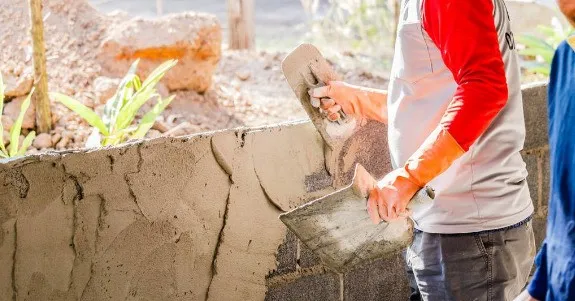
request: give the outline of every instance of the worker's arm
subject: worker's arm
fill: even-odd
[[[437,126],[413,155],[409,158],[404,166],[388,175],[378,184],[379,190],[372,193],[370,200],[370,213],[375,222],[380,217],[385,220],[396,218],[398,212],[403,212],[412,196],[422,187],[450,167],[455,160],[462,156],[488,127],[507,102],[508,94],[506,76],[493,16],[493,0],[423,0],[423,28],[440,51],[445,65],[450,70],[458,86],[451,101]]]
[[[342,109],[346,114],[358,117],[362,117],[385,123],[387,123],[387,91],[356,86],[338,81],[332,81],[325,86],[311,90],[311,97],[322,99],[321,106],[324,110],[327,110],[332,119],[338,118],[336,112]]]

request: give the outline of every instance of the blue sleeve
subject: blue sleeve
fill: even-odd
[[[547,280],[547,244],[545,241],[535,259],[536,269],[531,282],[528,286],[527,290],[532,297],[538,300],[545,300],[546,298],[548,281]]]

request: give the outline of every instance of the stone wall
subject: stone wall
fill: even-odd
[[[390,170],[384,124],[369,123],[340,149],[334,151],[325,148],[321,139],[311,124],[304,122],[252,129],[239,129],[173,139],[162,138],[98,150],[42,154],[0,163],[0,300],[342,300],[404,300],[407,292],[403,262],[398,255],[343,275],[329,274],[279,221],[278,214],[334,190],[349,181],[355,163],[360,162],[375,176],[380,177]],[[545,87],[538,85],[524,89],[528,134],[525,155],[530,173],[529,182],[537,207],[536,229],[539,240],[543,234],[548,175]]]

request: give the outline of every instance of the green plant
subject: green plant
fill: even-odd
[[[8,149],[5,147],[5,143],[3,135],[4,127],[0,121],[0,158],[9,158],[24,155],[26,151],[30,146],[35,137],[35,131],[30,131],[23,141],[21,146],[19,148],[19,140],[21,132],[21,128],[25,114],[29,107],[31,100],[31,96],[34,92],[34,87],[26,98],[24,102],[22,103],[20,112],[10,131],[9,136],[10,141]],[[3,112],[5,87],[1,73],[0,76],[0,117]]]
[[[92,136],[97,139],[87,141],[87,147],[114,145],[122,143],[130,139],[136,139],[143,138],[155,122],[156,117],[160,115],[173,99],[174,95],[164,99],[156,92],[156,85],[161,79],[178,61],[174,60],[166,61],[151,72],[143,83],[136,74],[137,67],[139,60],[136,60],[131,66],[128,72],[121,82],[114,96],[109,99],[105,104],[102,116],[98,116],[95,112],[78,101],[59,93],[50,93],[51,97],[78,114],[95,129]],[[151,110],[144,115],[138,124],[133,124],[137,113],[144,104],[154,98],[158,98],[157,102]]]
[[[519,54],[529,57],[535,57],[535,60],[525,60],[522,62],[524,68],[531,72],[549,76],[550,68],[554,53],[559,44],[573,33],[573,29],[569,26],[564,26],[557,18],[553,18],[552,21],[551,26],[540,25],[536,28],[545,37],[541,38],[530,34],[525,34],[518,37],[518,43],[525,45],[524,49],[519,50]]]

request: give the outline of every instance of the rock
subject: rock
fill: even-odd
[[[211,86],[212,76],[221,57],[221,48],[222,32],[217,18],[213,15],[201,13],[185,12],[186,13],[173,14],[154,19],[135,18],[120,24],[110,31],[104,39],[97,54],[97,58],[100,63],[105,74],[115,77],[123,77],[134,60],[140,58],[138,73],[143,79],[156,67],[163,62],[170,59],[178,59],[178,64],[169,71],[162,80],[170,91],[174,90],[187,89],[199,92],[204,92]]]
[[[105,104],[108,99],[112,97],[115,93],[122,79],[105,77],[104,76],[100,76],[95,79],[93,84],[94,92],[96,96],[96,100],[100,104]]]
[[[66,148],[66,147],[69,141],[69,138],[65,136],[56,144],[56,148],[59,150],[67,149]]]
[[[23,135],[20,135],[18,140],[17,143],[17,148],[20,149],[25,138]],[[11,140],[7,147],[10,147],[10,145],[12,142]],[[9,138],[8,139],[9,141]]]
[[[244,81],[248,80],[251,76],[251,72],[248,70],[239,70],[236,72],[236,76],[241,80]]]
[[[0,118],[0,123],[1,121],[4,130],[9,131],[10,131],[12,127],[14,122],[11,117],[4,115],[3,114]]]
[[[57,133],[55,133],[51,138],[51,143],[52,145],[56,145],[60,140],[62,138],[61,134]]]
[[[152,129],[151,128],[147,134],[148,137],[151,138],[157,138],[162,136],[162,133],[159,131]]]
[[[159,121],[155,121],[151,129],[153,129],[159,131],[161,133],[163,133],[169,131],[168,125],[167,127],[163,122]]]
[[[6,85],[5,96],[8,97],[15,97],[24,96],[29,94],[32,88],[33,84],[33,75],[25,70],[20,76],[16,76],[10,73],[3,74],[4,78],[4,84]]]
[[[156,87],[156,90],[157,92],[162,98],[163,99],[167,98],[170,94],[170,93],[167,87],[164,83],[160,82],[159,82]]]
[[[46,133],[41,133],[34,139],[33,144],[32,144],[34,148],[39,149],[44,149],[52,147],[52,136]]]
[[[22,104],[26,98],[26,96],[22,96],[14,99],[10,102],[4,105],[4,114],[10,118],[14,121],[17,119],[21,109]],[[35,127],[35,109],[33,103],[31,102],[29,107],[23,119],[22,128],[31,129]]]
[[[190,122],[184,121],[168,131],[167,131],[162,135],[169,137],[176,137],[185,135],[189,132],[185,131],[193,126],[189,123]]]

